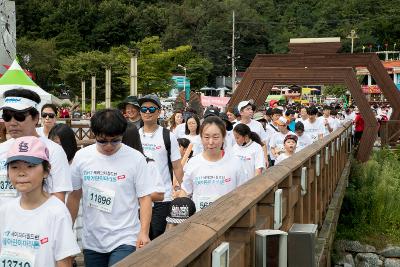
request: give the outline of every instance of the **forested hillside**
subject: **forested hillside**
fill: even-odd
[[[165,90],[169,87],[167,73],[180,72],[175,63],[192,66],[188,70],[196,89],[212,82],[217,75],[229,75],[232,31],[232,10],[236,11],[236,47],[238,71],[244,71],[257,53],[277,53],[286,52],[289,38],[298,37],[317,37],[340,36],[344,43],[344,50],[349,51],[349,41],[346,37],[351,29],[355,29],[359,37],[356,41],[355,52],[361,52],[363,45],[376,52],[378,44],[383,51],[386,43],[391,50],[396,42],[400,45],[400,0],[391,1],[351,0],[347,1],[327,0],[322,1],[288,0],[233,0],[229,1],[207,0],[166,1],[146,0],[30,0],[28,1],[16,1],[17,19],[17,50],[23,65],[34,71],[38,83],[46,89],[51,90],[60,86],[68,86],[73,92],[79,90],[80,81],[95,73],[102,80],[103,71],[97,70],[99,66],[110,66],[117,71],[113,85],[118,91],[117,97],[123,97],[128,90],[127,69],[123,62],[129,62],[129,53],[139,52],[139,71],[148,76],[139,81],[140,90],[147,91]],[[83,58],[88,62],[82,63]]]

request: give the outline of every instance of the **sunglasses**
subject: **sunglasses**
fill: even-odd
[[[96,138],[96,143],[102,146],[106,146],[107,144],[111,144],[112,146],[116,146],[122,142],[122,140],[121,139],[111,140],[112,141],[104,140],[97,140]]]
[[[41,114],[41,117],[44,118],[48,117],[52,119],[55,118],[56,114],[52,113],[45,113],[45,112]]]
[[[158,108],[153,106],[149,107],[145,107],[144,106],[140,107],[140,112],[143,113],[147,113],[148,110],[150,113],[154,113],[158,110],[160,109]]]
[[[13,117],[16,121],[21,122],[25,121],[26,117],[29,116],[29,113],[25,112],[17,112],[5,110],[3,110],[2,119],[6,122],[12,121],[11,120]]]

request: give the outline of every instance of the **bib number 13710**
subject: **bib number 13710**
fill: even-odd
[[[3,267],[33,267],[29,262],[16,260],[7,259],[3,259],[0,266]]]
[[[35,260],[35,256],[34,254],[27,251],[12,250],[7,248],[5,248],[1,251],[0,258],[0,267],[35,267],[34,264]]]

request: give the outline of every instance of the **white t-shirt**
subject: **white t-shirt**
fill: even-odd
[[[54,196],[52,196],[47,200],[38,208],[31,210],[25,210],[20,205],[20,197],[13,199],[0,207],[0,234],[1,240],[0,245],[1,255],[4,256],[9,249],[16,252],[23,257],[20,259],[14,256],[9,259],[18,261],[17,265],[12,266],[37,266],[56,267],[56,261],[81,253],[72,229],[72,223],[70,214],[63,202]],[[5,258],[0,257],[1,261]],[[25,263],[30,261],[29,265]]]
[[[40,139],[47,147],[49,151],[49,161],[51,165],[50,173],[46,180],[45,190],[50,193],[63,192],[68,192],[72,191],[71,175],[70,168],[67,158],[66,154],[61,146],[45,137],[40,137]],[[5,164],[7,157],[7,152],[11,147],[15,139],[10,139],[5,142],[0,144],[0,185],[2,184],[7,185],[3,187],[0,186],[0,203],[3,203],[18,195],[16,190],[12,187],[7,177],[7,170]]]
[[[310,136],[313,140],[313,142],[318,140],[318,136],[325,133],[325,127],[323,121],[319,119],[315,119],[317,120],[313,123],[312,123],[308,120],[303,123],[304,125],[304,132],[310,135]]]
[[[165,193],[165,189],[164,182],[159,172],[156,164],[154,160],[149,160],[148,162],[147,160],[148,175],[153,179],[151,179],[153,183],[154,188],[154,192],[163,193]]]
[[[272,122],[266,125],[266,131],[265,129],[266,134],[266,138],[265,143],[266,143],[268,147],[268,153],[270,157],[273,157],[270,147],[270,141],[272,136],[277,132],[279,132],[278,126],[272,125]]]
[[[184,123],[177,125],[175,129],[172,132],[175,134],[176,138],[184,138],[186,134],[185,131],[185,123]]]
[[[46,137],[47,139],[47,137],[44,133],[44,127],[37,127],[36,130],[37,134],[42,137]]]
[[[246,124],[250,129],[253,133],[254,132],[259,135],[260,139],[264,142],[265,142],[267,138],[266,133],[261,123],[255,120],[251,119],[249,123],[247,124]],[[244,123],[240,121],[233,126],[235,126],[239,124]]]
[[[244,169],[240,160],[236,157],[225,153],[223,158],[216,162],[212,162],[205,159],[202,154],[197,155],[189,160],[184,169],[184,175],[182,187],[188,194],[193,194],[192,198],[196,206],[196,211],[199,211],[209,205],[220,197],[232,191],[247,179]]]
[[[255,170],[261,168],[266,168],[265,163],[264,153],[262,147],[257,143],[252,141],[248,146],[240,146],[237,144],[234,145],[232,150],[233,154],[239,158],[242,161],[245,172],[247,177],[246,181],[254,177],[255,175]]]
[[[310,145],[314,142],[313,141],[309,134],[308,134],[304,132],[301,136],[300,136],[296,134],[296,135],[298,138],[298,139],[296,147],[296,152],[298,152],[300,151],[309,145]]]
[[[275,161],[275,165],[286,159],[290,157],[291,156],[285,153],[281,153],[276,159]]]
[[[299,121],[303,123],[303,125],[305,121],[309,119],[304,120],[302,117],[300,117],[296,119],[295,122],[299,122]]]
[[[200,135],[193,136],[191,135],[185,135],[184,138],[187,138],[193,145],[192,149],[193,153],[193,157],[194,156],[202,152],[203,150],[203,146],[201,140]]]
[[[164,182],[165,190],[164,201],[172,201],[172,183],[168,165],[168,157],[163,138],[163,133],[162,127],[158,127],[158,129],[152,134],[148,134],[143,132],[143,128],[139,129],[139,131],[143,148],[144,154],[148,157],[154,160],[157,166],[159,172]],[[174,134],[170,132],[171,148],[171,161],[173,162],[181,159],[178,142]]]
[[[82,149],[77,152],[71,165],[73,186],[74,190],[82,189],[83,193],[82,198],[83,216],[82,220],[83,224],[82,243],[84,249],[89,249],[101,253],[107,253],[119,246],[124,244],[129,245],[136,246],[137,236],[140,230],[140,224],[138,216],[138,198],[149,195],[155,191],[153,179],[148,172],[148,167],[145,157],[139,152],[134,149],[123,144],[117,152],[110,156],[106,156],[97,150],[97,144],[93,144]]]
[[[282,132],[277,132],[273,134],[270,140],[270,145],[271,149],[274,148],[279,151],[284,151],[284,140],[287,135],[294,135],[294,133],[290,131],[289,130],[286,134],[280,133]],[[271,160],[275,160],[276,159],[274,155],[271,152],[270,158],[271,156]]]

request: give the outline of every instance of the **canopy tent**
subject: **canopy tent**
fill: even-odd
[[[12,64],[9,68],[0,79],[0,101],[2,105],[4,100],[3,95],[5,91],[12,89],[27,89],[31,90],[35,92],[40,96],[41,100],[38,109],[40,109],[44,104],[49,103],[57,102],[57,98],[45,91],[41,88],[34,82],[30,78],[21,67],[15,59]]]
[[[266,98],[266,102],[268,102],[272,100],[282,101],[286,100],[285,96],[283,95],[268,95],[267,100]]]

